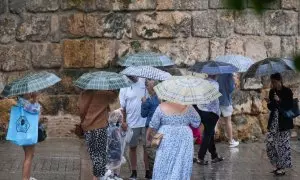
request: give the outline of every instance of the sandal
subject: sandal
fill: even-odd
[[[196,163],[200,165],[208,165],[208,161],[197,159]]]

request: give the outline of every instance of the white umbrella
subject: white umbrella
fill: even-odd
[[[167,72],[161,70],[150,66],[132,66],[128,67],[119,73],[121,74],[129,76],[135,76],[149,79],[158,80],[166,80],[170,78],[171,76],[171,74]]]
[[[246,72],[249,68],[250,66],[254,64],[254,61],[251,59],[247,57],[240,55],[227,55],[223,56],[218,56],[216,59],[216,61],[223,62],[236,66],[239,70],[238,72]]]

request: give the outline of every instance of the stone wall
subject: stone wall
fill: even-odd
[[[226,9],[221,0],[25,0],[0,0],[0,83],[5,84],[29,71],[48,70],[56,73],[62,78],[62,82],[44,92],[40,100],[43,107],[44,120],[48,123],[49,136],[73,136],[72,129],[79,120],[76,108],[77,94],[71,82],[84,72],[96,69],[112,69],[116,67],[116,61],[126,54],[142,50],[148,50],[164,53],[172,57],[178,66],[185,67],[193,64],[197,61],[204,61],[213,59],[217,56],[227,54],[239,54],[251,57],[256,61],[270,56],[290,56],[299,51],[300,47],[299,24],[299,0],[280,0],[259,16],[251,9],[252,5],[249,3],[243,12],[236,12]],[[266,95],[267,81],[262,81],[252,80],[241,84],[246,91],[236,90],[235,95],[235,114],[234,119],[235,133],[239,138],[246,139],[260,136],[265,131],[267,112],[266,105],[263,99]],[[294,87],[295,93],[300,98],[299,85],[299,77],[287,78],[288,83]]]

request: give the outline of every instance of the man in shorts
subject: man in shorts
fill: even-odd
[[[233,138],[232,127],[231,117],[233,112],[232,99],[232,94],[235,88],[234,74],[223,74],[218,76],[219,90],[222,95],[219,99],[220,105],[221,116],[221,120],[224,124],[225,121],[226,130],[229,141],[229,147],[235,147],[239,145],[239,142],[234,140]]]
[[[137,147],[140,139],[142,139],[143,144],[144,148],[144,161],[146,172],[145,178],[151,177],[151,174],[149,170],[148,160],[148,156],[145,149],[146,141],[145,126],[146,122],[146,118],[141,118],[141,105],[142,101],[141,100],[147,93],[145,85],[145,80],[141,78],[133,77],[129,77],[134,83],[129,87],[121,89],[119,97],[121,106],[123,110],[124,118],[122,125],[122,127],[125,131],[129,126],[133,130],[133,134],[130,144],[129,142],[130,152],[130,160],[132,169],[132,173],[130,179],[137,179]]]

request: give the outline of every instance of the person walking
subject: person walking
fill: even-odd
[[[162,102],[158,107],[155,112],[151,121],[147,133],[147,140],[149,144],[152,139],[153,130],[154,131],[164,135],[157,150],[153,172],[153,180],[171,179],[174,180],[188,180],[191,178],[192,172],[194,146],[193,143],[193,136],[192,131],[189,125],[191,125],[196,128],[200,126],[200,118],[198,114],[193,107],[170,102]]]
[[[146,125],[146,131],[148,130],[149,126],[149,124],[157,107],[159,106],[160,102],[160,101],[155,92],[153,88],[154,88],[154,86],[158,84],[158,81],[147,79],[146,82],[146,87],[148,91],[149,95],[149,97],[148,98],[144,97],[142,99],[141,111],[141,115],[143,118],[147,118]],[[147,144],[146,149],[148,155],[149,169],[151,176],[149,176],[150,180],[152,178],[153,168],[155,159],[156,149],[152,147]]]
[[[285,169],[292,167],[291,155],[290,138],[290,129],[293,129],[293,119],[284,116],[282,112],[292,109],[293,105],[293,94],[291,90],[283,85],[282,76],[278,73],[271,75],[271,89],[269,93],[269,98],[268,109],[271,111],[268,123],[268,130],[266,142],[266,151],[271,163],[275,169],[275,170],[271,172],[278,176],[285,175]]]
[[[234,140],[233,137],[232,128],[232,124],[231,117],[233,112],[232,99],[232,94],[235,88],[235,85],[234,76],[231,72],[231,74],[222,74],[218,75],[217,80],[217,81],[219,84],[219,90],[222,95],[219,99],[221,115],[221,122],[224,123],[225,123],[226,129],[226,133],[229,140],[229,147],[235,147],[239,145],[239,142]]]
[[[141,117],[141,109],[142,99],[147,93],[145,86],[145,80],[137,77],[129,76],[129,77],[133,83],[130,87],[120,89],[120,95],[119,93],[120,104],[123,110],[124,118],[122,125],[123,130],[126,131],[128,126],[133,130],[133,134],[130,144],[129,142],[130,150],[130,160],[132,169],[132,173],[130,179],[137,179],[137,148],[140,137],[143,141],[144,155],[144,163],[146,172],[145,173],[145,178],[149,179],[151,178],[151,174],[149,170],[148,157],[147,153],[145,149],[146,141],[146,131],[145,133],[146,118]]]
[[[212,163],[216,163],[222,161],[223,161],[223,157],[218,156],[216,149],[214,137],[215,133],[215,128],[220,116],[219,100],[217,99],[208,104],[203,104],[195,106],[194,107],[201,117],[202,123],[204,126],[204,135],[202,143],[198,152],[198,158],[197,163],[201,165],[208,165],[208,161],[204,160],[207,150],[211,153],[211,155]],[[216,75],[209,75],[207,79],[216,89],[220,89],[218,83],[214,80],[216,79]]]
[[[98,91],[94,90],[85,90],[79,95],[78,105],[80,114],[81,122],[81,128],[83,129],[86,143],[87,145],[91,160],[92,160],[94,180],[104,180],[106,171],[107,155],[106,149],[107,145],[107,130],[109,113],[110,109],[109,104],[113,103],[117,98],[117,93],[113,91],[99,90]]]

